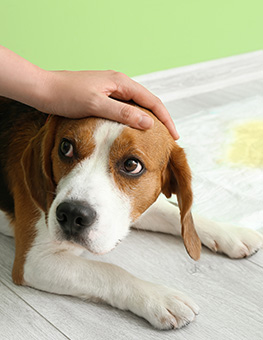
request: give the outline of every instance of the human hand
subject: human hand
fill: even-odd
[[[124,103],[118,100],[128,101],[131,100],[143,107],[152,111],[167,127],[174,139],[178,139],[179,137],[172,120],[167,110],[160,100],[143,86],[121,73],[113,71],[45,71],[46,73],[43,83],[42,94],[43,92],[42,100],[38,101],[38,109],[44,112],[72,118],[80,118],[88,116],[94,116],[101,117],[117,121],[139,129],[149,129],[153,124],[153,119],[143,111],[138,108]]]
[[[164,123],[175,140],[179,137],[172,120],[168,112],[160,100],[145,88],[125,75],[114,71],[47,71],[42,69],[6,48],[0,45],[0,65],[4,66],[0,69],[0,95],[9,98],[16,100],[36,108],[41,111],[51,114],[55,114],[73,118],[77,118],[89,116],[95,116],[102,117],[121,122],[135,128],[142,129],[149,129],[153,124],[153,120],[143,111],[138,108],[119,101],[117,100],[127,101],[131,100],[140,106],[150,110]]]

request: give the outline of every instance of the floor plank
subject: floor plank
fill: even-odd
[[[41,339],[45,339],[48,333],[48,339],[54,340],[67,339],[64,335],[24,301],[8,287],[0,281],[0,331],[1,335],[0,338],[4,340],[22,340],[26,339],[30,340]]]
[[[258,51],[256,52],[212,61],[159,72],[156,72],[149,75],[144,75],[133,78],[142,83],[146,87],[159,96],[166,104],[172,101],[184,98],[187,98],[199,95],[203,93],[216,92],[216,91],[227,87],[259,80],[261,80],[263,76],[263,51]]]

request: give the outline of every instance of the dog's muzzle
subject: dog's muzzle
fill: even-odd
[[[71,200],[73,201],[65,201],[59,204],[56,210],[56,218],[64,234],[67,238],[78,236],[82,232],[93,224],[96,218],[96,212],[87,202],[79,201]]]

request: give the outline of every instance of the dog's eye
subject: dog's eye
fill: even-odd
[[[133,174],[137,174],[141,173],[143,169],[143,165],[142,164],[138,159],[132,158],[131,159],[127,159],[124,163],[124,169],[126,173]]]
[[[61,142],[60,147],[60,151],[62,155],[69,158],[73,157],[74,153],[73,144],[72,146],[71,142],[66,139],[65,139]]]

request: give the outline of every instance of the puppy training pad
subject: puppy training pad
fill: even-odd
[[[193,180],[194,202],[193,211],[210,219],[233,224],[257,230],[263,228],[263,96],[257,96],[242,101],[196,113],[187,117],[175,120],[176,126],[181,137],[178,144],[184,148],[193,174]]]

